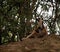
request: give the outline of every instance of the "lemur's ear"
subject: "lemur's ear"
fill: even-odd
[[[37,20],[39,23],[40,18],[36,18],[36,22]]]
[[[37,21],[38,21],[37,17],[36,20]]]

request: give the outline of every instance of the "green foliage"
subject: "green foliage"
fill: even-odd
[[[32,1],[28,0],[0,0],[0,26],[1,28],[0,29],[1,33],[0,31],[2,42],[0,42],[1,43],[9,42],[13,41],[17,41],[22,38],[25,34],[25,28],[27,28],[25,22],[25,18],[29,19],[29,21],[32,17],[32,11],[33,9],[31,8],[35,6],[33,5],[30,9],[30,2]],[[29,31],[28,28],[27,31]],[[36,2],[35,0],[34,2]],[[28,26],[29,26],[29,25],[28,24]],[[30,28],[29,27],[29,29],[30,29]],[[17,37],[17,38],[16,39],[16,37]]]
[[[40,4],[41,5],[41,7],[43,9],[43,11],[49,11],[49,9],[52,6],[47,4],[48,2],[52,2],[52,0],[49,1],[45,4],[45,1],[44,0],[41,0],[37,2],[37,5],[36,2],[37,0],[0,0],[0,34],[1,34],[1,39],[2,39],[2,42],[0,42],[0,43],[9,42],[9,41],[19,41],[19,39],[21,39],[23,36],[26,35],[26,33],[29,33],[32,30],[30,21],[33,18],[33,14],[35,16],[35,19],[39,15],[37,14],[37,10]],[[55,27],[55,25],[53,21],[54,21],[54,19],[52,20],[52,17],[51,17],[51,21],[49,21],[50,19],[48,19],[47,23],[48,22],[48,26],[49,26],[51,32],[54,32],[55,33],[54,29],[55,30],[55,28],[54,28]],[[57,2],[57,4],[60,4],[60,3],[59,3],[60,1],[58,0],[59,2]],[[58,8],[58,12],[60,11]],[[40,14],[39,17],[41,16],[41,13]],[[25,23],[25,19],[27,19]],[[54,11],[55,11],[55,8]],[[43,3],[42,2],[43,1]],[[47,17],[47,18],[49,18]],[[59,24],[59,22],[58,23]],[[53,23],[51,24],[51,23]],[[52,26],[54,26],[52,27]],[[31,3],[32,3],[32,4]],[[31,4],[31,5],[30,5]],[[48,7],[47,7],[48,6]],[[43,16],[43,15],[42,15]],[[59,21],[59,20],[58,20]]]

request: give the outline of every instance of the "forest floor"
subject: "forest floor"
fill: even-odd
[[[60,36],[55,36],[49,35],[51,36],[47,36],[42,38],[29,38],[25,40],[18,42],[12,42],[8,44],[4,45],[0,45],[0,52],[60,52]]]

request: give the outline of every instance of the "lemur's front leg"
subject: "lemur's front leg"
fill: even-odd
[[[21,39],[23,40],[27,39],[34,35],[36,32],[34,29],[33,32],[25,38]]]

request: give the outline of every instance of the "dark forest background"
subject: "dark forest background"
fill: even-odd
[[[38,18],[42,17],[43,18],[43,22],[46,27],[46,29],[49,35],[50,33],[50,35],[53,34],[59,35],[60,33],[60,0],[0,0],[0,41],[1,39],[0,44],[2,44],[10,42],[20,41],[23,37],[28,35],[28,33],[32,32],[32,31],[37,24],[36,20],[37,16]],[[51,11],[51,15],[49,14],[48,13],[51,8],[52,10]],[[40,6],[41,9],[39,9]],[[41,12],[38,12],[39,11]]]

